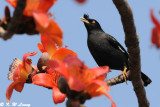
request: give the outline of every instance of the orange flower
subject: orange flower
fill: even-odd
[[[56,43],[59,47],[61,47],[63,43],[62,44],[63,33],[61,29],[55,21],[51,20],[49,20],[49,25],[45,28],[41,26],[37,23],[36,24],[36,30],[40,32],[41,33],[41,40],[42,39],[45,37],[42,37],[44,35],[46,35],[48,39],[49,37],[50,41],[52,41]]]
[[[49,38],[54,41],[54,42],[59,41],[59,44],[57,44],[60,48],[62,45],[62,43],[63,33],[61,29],[57,23],[53,20],[49,19],[50,14],[47,14],[48,11],[51,7],[57,0],[27,0],[26,2],[26,6],[24,10],[23,15],[26,16],[33,17],[34,19],[35,25],[36,23],[36,28],[34,29],[40,33],[44,33],[42,34],[48,35]],[[17,1],[18,0],[6,0],[14,7],[16,7]]]
[[[46,87],[52,88],[52,94],[53,100],[55,104],[60,103],[61,103],[65,100],[66,96],[65,94],[61,93],[59,89],[58,88],[58,82],[57,84],[58,79],[61,75],[57,72],[56,72],[51,69],[47,68],[44,70],[48,72],[46,73],[40,73],[34,76],[32,80],[33,82],[33,84]],[[61,39],[55,39],[55,42],[54,42],[50,39],[48,35],[42,33],[41,38],[41,40],[42,44],[39,43],[38,46],[39,49],[42,53],[47,52],[49,55],[50,59],[54,59],[62,61],[63,60],[65,56],[72,55],[76,55],[74,56],[78,55],[74,52],[68,49],[64,48],[57,48],[56,44],[63,45],[60,43],[62,43]]]
[[[25,13],[30,14],[26,12],[29,12],[27,11],[34,10],[41,10],[45,12],[47,12],[50,8],[57,0],[26,0],[26,6],[24,14]],[[17,4],[17,0],[5,0],[8,2],[15,8]]]
[[[14,89],[19,92],[21,92],[23,90],[24,84],[29,79],[31,79],[27,77],[30,75],[31,75],[31,78],[35,75],[37,71],[35,70],[37,70],[36,67],[32,66],[31,67],[32,60],[27,58],[28,56],[32,56],[38,53],[36,52],[32,52],[34,53],[28,53],[24,54],[23,59],[23,61],[20,60],[16,58],[12,64],[11,65],[10,69],[11,73],[8,74],[8,79],[13,81],[9,86],[7,89],[6,94],[7,101],[10,102],[10,100],[13,90]]]
[[[26,6],[23,13],[25,16],[29,16],[34,18],[35,21],[39,23],[39,24],[45,28],[49,25],[48,17],[47,13],[48,11],[51,7],[57,0],[27,0],[26,2]],[[17,0],[7,0],[7,2],[8,2],[15,8],[17,4]]]
[[[53,71],[54,70],[48,69],[46,70],[48,74],[44,73],[40,73],[35,75],[32,80],[33,81],[32,83],[36,85],[42,86],[50,88],[52,88],[52,94],[53,100],[55,104],[64,102],[64,101],[66,97],[66,95],[60,92],[60,90],[58,88],[57,83],[58,79],[60,76],[60,74]]]
[[[85,66],[83,62],[82,62],[75,56],[66,56],[63,61],[63,62],[56,60],[51,60],[48,62],[48,66],[53,70],[59,73],[66,78],[67,81],[70,89],[72,90],[79,91],[77,92],[83,91],[84,93],[88,93],[91,97],[95,97],[99,96],[103,94],[107,96],[111,101],[112,103],[112,107],[116,107],[116,106],[112,99],[106,92],[107,91],[109,91],[109,87],[107,85],[104,81],[105,78],[108,72],[110,71],[108,66],[102,67],[100,67],[89,69]]]
[[[151,10],[150,14],[152,22],[153,22],[155,26],[154,27],[152,30],[151,40],[154,45],[156,45],[157,48],[160,48],[160,23],[155,17],[153,14],[153,10]]]
[[[57,48],[57,45],[56,47],[55,43],[59,46],[63,45],[62,44],[62,43],[61,39],[59,39],[55,38],[54,42],[50,39],[48,35],[44,34],[41,35],[41,40],[42,44],[38,43],[38,47],[41,52],[44,53],[42,52],[47,52],[49,54],[50,58],[50,59],[54,59],[61,60],[62,61],[65,56],[69,55],[73,55],[77,56],[77,54],[71,50],[64,48]]]

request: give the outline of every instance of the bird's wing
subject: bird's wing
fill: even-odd
[[[112,46],[117,49],[124,53],[127,58],[129,57],[127,52],[123,47],[115,38],[110,35],[107,34],[107,39]]]

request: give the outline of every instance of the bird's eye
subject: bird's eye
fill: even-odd
[[[95,21],[92,21],[92,23],[95,23]]]

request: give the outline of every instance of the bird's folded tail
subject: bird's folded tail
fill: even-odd
[[[144,87],[145,86],[149,85],[152,81],[149,77],[142,72],[141,73],[141,77],[144,83]]]

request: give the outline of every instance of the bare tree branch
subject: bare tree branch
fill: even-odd
[[[123,76],[124,75],[120,75],[118,76],[113,78],[105,81],[107,85],[108,84],[110,86],[116,85],[121,83],[125,82],[125,80]],[[130,71],[127,71],[128,78],[126,79],[129,80],[130,80],[131,75],[130,77]]]
[[[36,27],[33,17],[29,17],[24,15],[23,14],[26,4],[26,0],[18,0],[17,3],[17,5],[14,11],[13,17],[11,19],[10,14],[10,12],[8,7],[6,5],[5,10],[5,15],[3,19],[1,20],[0,21],[0,38],[5,39],[3,40],[7,40],[9,39],[15,34],[21,34],[28,33],[26,34],[31,35],[38,34],[38,31],[36,31]]]
[[[26,0],[18,0],[17,3],[17,5],[14,12],[13,17],[11,20],[11,21],[8,26],[7,29],[7,31],[5,33],[1,34],[1,36],[0,37],[4,39],[5,40],[6,40],[12,37],[15,32],[16,32],[16,27],[17,29],[20,23],[19,19],[20,20],[22,18],[24,9],[25,9],[26,4]]]
[[[134,90],[136,94],[138,100],[139,106],[140,107],[149,107],[149,102],[146,96],[146,92],[144,88],[143,83],[141,79],[141,72],[140,55],[139,40],[138,36],[136,32],[136,28],[134,23],[133,14],[131,8],[127,2],[126,0],[113,0],[113,2],[118,10],[121,16],[121,19],[123,26],[125,34],[125,43],[128,49],[129,57],[129,61],[131,77],[132,83],[134,87]]]

